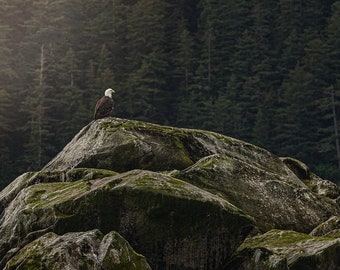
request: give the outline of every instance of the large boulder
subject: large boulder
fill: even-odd
[[[0,192],[0,214],[21,190],[32,185],[42,183],[65,182],[73,182],[79,180],[89,180],[98,179],[109,176],[116,175],[117,173],[112,171],[94,168],[77,168],[72,170],[62,171],[51,171],[29,172],[23,174],[18,177],[14,180],[6,187]]]
[[[295,270],[307,269],[314,270],[338,270],[340,266],[340,238],[328,238],[312,236],[292,231],[271,230],[265,234],[249,238],[243,243],[235,253],[230,263],[224,268],[230,270],[284,270],[288,269]]]
[[[255,263],[251,254],[258,256],[258,245],[244,247],[255,239],[271,239],[266,233],[273,229],[280,229],[284,233],[312,233],[308,236],[321,241],[313,241],[313,248],[319,254],[326,254],[332,262],[337,262],[333,250],[337,251],[338,230],[336,217],[340,216],[339,189],[334,184],[315,175],[302,162],[289,158],[280,158],[263,149],[243,141],[207,131],[177,128],[115,118],[106,118],[92,122],[81,130],[67,146],[39,172],[29,172],[20,176],[0,193],[0,268],[24,265],[35,255],[28,252],[35,248],[40,259],[41,250],[47,250],[44,265],[57,265],[58,256],[69,256],[73,246],[77,246],[76,267],[81,267],[81,261],[90,256],[90,264],[103,266],[103,262],[93,258],[94,254],[99,256],[103,239],[114,232],[120,235],[137,253],[144,255],[152,269],[222,269],[228,265],[241,267]],[[273,250],[261,240],[260,250],[268,249],[270,254],[280,254],[269,258],[287,260],[278,249]],[[86,240],[90,253],[74,244],[69,238]],[[320,240],[320,235],[331,237],[331,249]],[[63,247],[66,253],[62,255],[53,253],[53,248]],[[257,266],[267,265],[267,261],[255,259]],[[132,263],[144,261],[140,256],[133,257]],[[297,251],[286,245],[282,247],[293,254]],[[71,260],[67,261],[67,268],[74,264]],[[295,264],[288,263],[285,268]]]
[[[319,236],[329,237],[340,238],[340,216],[333,216],[326,221],[322,223],[315,228],[313,230],[310,234],[310,235]]]
[[[292,229],[303,232],[309,232],[316,226],[326,220],[332,215],[339,214],[340,208],[336,201],[329,199],[314,192],[308,187],[284,161],[267,151],[251,144],[212,132],[161,126],[153,124],[135,121],[113,118],[109,118],[96,121],[87,126],[75,136],[73,140],[52,160],[44,167],[43,171],[58,170],[67,170],[79,167],[92,167],[124,172],[133,169],[140,169],[156,171],[178,170],[172,175],[220,195],[250,215],[255,217],[259,228],[264,231],[274,228],[287,229]]]
[[[335,201],[324,196],[320,196],[312,191],[293,175],[284,171],[284,165],[279,162],[275,165],[279,168],[277,171],[262,168],[251,162],[247,162],[227,155],[215,154],[201,159],[193,165],[183,170],[172,173],[173,176],[196,185],[211,192],[220,194],[230,202],[256,219],[257,224],[261,231],[266,231],[274,228],[281,229],[289,229],[304,232],[309,232],[316,226],[326,220],[334,214],[339,212],[339,207]],[[272,161],[268,158],[268,165]]]
[[[53,233],[48,233],[33,241],[22,248],[13,258],[9,260],[4,269],[5,270],[44,269],[60,269],[77,270],[81,269],[96,270],[100,269],[105,270],[117,269],[128,270],[151,270],[144,257],[133,250],[126,240],[122,238],[117,232],[111,232],[104,236],[98,229],[86,232],[72,232],[60,236]]]
[[[129,172],[110,177],[94,180],[81,180],[74,182],[52,183],[37,184],[22,190],[5,210],[2,216],[0,228],[0,257],[4,256],[7,261],[12,256],[13,248],[24,245],[46,233],[51,231],[61,235],[68,232],[92,230],[96,228],[105,233],[115,230],[128,240],[135,250],[145,256],[154,269],[165,269],[169,267],[176,269],[218,269],[232,253],[242,242],[253,225],[252,219],[246,216],[238,209],[223,199],[206,191],[200,189],[190,184],[166,175],[148,171],[134,170]]]
[[[229,137],[206,131],[162,126],[143,122],[113,118],[107,118],[95,121],[83,128],[63,150],[43,168],[43,171],[62,170],[67,170],[79,167],[101,168],[119,172],[124,172],[133,169],[141,169],[154,171],[179,170],[185,169],[194,164],[202,158],[215,154],[221,154],[254,166],[266,171],[285,176],[288,182],[292,182],[298,185],[305,186],[283,163],[279,158],[267,151],[254,145]]]
[[[287,157],[281,157],[280,159],[287,165],[289,169],[291,169],[298,178],[304,183],[316,194],[328,197],[332,199],[336,199],[340,197],[340,188],[334,183],[328,180],[323,179],[318,176],[310,171],[307,165],[300,161],[293,158]]]

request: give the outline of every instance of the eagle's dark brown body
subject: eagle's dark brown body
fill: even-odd
[[[94,117],[95,121],[97,119],[104,118],[110,116],[111,113],[113,109],[114,103],[113,99],[112,98],[107,96],[103,96],[102,98],[97,101],[95,108]]]

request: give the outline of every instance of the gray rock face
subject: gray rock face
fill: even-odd
[[[77,167],[90,167],[99,168],[122,172],[134,169],[139,169],[157,171],[178,170],[171,175],[221,195],[230,202],[255,218],[259,227],[264,231],[274,228],[291,229],[303,232],[309,232],[316,226],[326,220],[331,216],[339,213],[340,209],[336,202],[320,197],[306,186],[298,177],[292,166],[288,167],[285,162],[265,150],[244,142],[212,132],[166,127],[130,120],[114,119],[102,119],[87,126],[49,163],[45,167],[42,171],[55,170],[65,170]],[[311,175],[306,165],[301,169],[307,176]]]
[[[289,157],[281,158],[281,159],[294,173],[298,178],[308,186],[310,190],[312,190],[315,194],[322,195],[328,197],[332,199],[336,199],[340,197],[340,188],[334,183],[330,181],[322,179],[316,175],[311,172],[307,166],[307,165],[298,160]]]
[[[310,234],[311,235],[318,236],[331,237],[336,238],[340,238],[340,216],[332,216],[331,218],[317,226]]]
[[[17,178],[5,188],[0,192],[0,213],[2,212],[21,190],[32,185],[42,183],[65,182],[73,182],[79,180],[83,180],[100,179],[104,177],[115,175],[118,173],[114,173],[116,172],[101,169],[91,168],[81,168],[65,171],[43,171],[32,173],[34,172],[25,173]]]
[[[37,184],[22,190],[5,210],[2,216],[0,230],[0,255],[9,258],[13,254],[9,253],[12,248],[24,245],[36,238],[48,232],[52,231],[60,235],[70,232],[91,230],[96,228],[105,233],[114,230],[118,232],[139,252],[145,255],[154,269],[161,269],[172,266],[177,269],[194,269],[201,265],[205,269],[218,269],[245,238],[244,230],[253,225],[253,220],[228,202],[219,197],[180,180],[155,172],[134,170],[129,172],[110,177],[88,181],[65,182]]]
[[[218,155],[204,157],[192,166],[179,172],[173,173],[173,176],[189,182],[214,193],[218,193],[222,195],[230,202],[242,210],[256,219],[258,227],[263,231],[275,228],[282,229],[291,229],[303,232],[309,232],[316,226],[325,220],[334,213],[338,213],[339,208],[336,202],[326,197],[321,197],[309,189],[302,182],[289,172],[284,171],[283,164],[277,163],[278,170],[277,172],[262,168],[256,164],[248,162],[225,155]]]
[[[124,172],[133,169],[141,169],[154,171],[181,170],[189,167],[202,158],[215,154],[219,154],[238,159],[267,171],[286,175],[290,174],[294,179],[288,180],[300,183],[279,159],[267,151],[245,142],[215,133],[205,131],[175,128],[156,125],[142,122],[112,118],[98,120],[83,128],[65,148],[52,160],[44,167],[43,171],[60,170],[66,170],[77,167],[101,168],[119,172]]]
[[[330,270],[335,270],[339,269],[340,263],[340,239],[317,237],[290,231],[271,230],[265,234],[249,238],[239,247],[226,269],[231,270],[275,270],[292,269],[297,270],[301,269]]]
[[[195,159],[205,156],[205,152],[199,153],[204,150],[198,141],[198,145],[192,145],[193,141],[187,141],[194,134],[187,134],[184,130],[167,127],[163,127],[135,121],[131,121],[119,119],[105,118],[92,123],[81,130],[56,158],[46,165],[43,170],[66,170],[77,167],[101,168],[119,172],[123,172],[135,169],[145,169],[155,171],[182,169],[187,167],[193,164]],[[191,156],[191,151],[196,156]]]
[[[111,232],[104,236],[98,229],[93,231],[68,233],[61,236],[51,232],[33,241],[24,247],[11,259],[10,259],[3,270],[9,270],[14,269],[18,270],[23,269],[60,269],[77,270],[81,269],[96,270],[100,269],[107,270],[111,269],[142,270],[149,270],[151,269],[142,255],[137,254],[123,238],[117,232]]]
[[[311,235],[299,234],[314,240],[319,235],[328,233],[330,247],[323,240],[315,241],[308,256],[314,257],[313,250],[319,254],[326,254],[332,263],[337,263],[334,252],[338,251],[338,229],[332,225],[340,213],[338,188],[328,181],[320,178],[310,172],[307,166],[296,160],[288,158],[281,159],[254,145],[212,132],[168,127],[135,121],[112,118],[96,120],[83,128],[65,148],[39,172],[23,174],[16,179],[0,193],[0,268],[16,269],[15,267],[41,260],[41,250],[47,250],[44,263],[61,270],[58,257],[72,258],[72,246],[76,246],[75,263],[71,259],[64,262],[69,266],[81,267],[81,261],[107,269],[118,269],[105,266],[105,260],[100,260],[107,237],[120,234],[129,244],[119,240],[121,247],[111,246],[113,257],[107,260],[124,261],[126,251],[132,259],[128,262],[148,269],[147,263],[154,269],[230,269],[241,269],[255,263],[255,267],[273,265],[266,260],[277,260],[283,268],[272,269],[285,269],[295,264],[287,263],[296,251],[283,244],[284,251],[272,250],[273,239],[266,234],[254,236],[254,232],[265,233],[272,229],[281,229],[270,231],[282,235],[300,232],[309,233],[318,226]],[[266,238],[272,245],[268,246],[262,241],[260,246],[245,245]],[[66,253],[52,253],[62,246]],[[266,252],[277,255],[263,257]],[[252,235],[242,244],[254,227]],[[124,250],[121,254],[114,250]],[[144,255],[145,259],[136,253]]]

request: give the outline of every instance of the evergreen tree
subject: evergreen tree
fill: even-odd
[[[310,53],[313,53],[313,58],[315,66],[314,68],[316,75],[323,80],[323,88],[322,97],[317,101],[323,116],[322,126],[319,128],[319,132],[323,134],[319,144],[319,151],[321,154],[322,160],[319,161],[316,166],[318,171],[322,174],[332,179],[340,178],[340,152],[339,121],[340,81],[339,75],[340,63],[340,52],[338,44],[340,33],[338,26],[340,22],[339,16],[340,14],[340,5],[337,1],[333,6],[332,15],[330,18],[326,33],[327,33],[326,42],[321,44],[321,41],[315,41],[315,50],[308,49]],[[318,48],[323,54],[314,56],[318,52]]]
[[[46,142],[46,136],[48,135],[46,114],[45,95],[46,88],[45,81],[45,58],[44,44],[41,45],[40,64],[39,74],[36,75],[40,77],[37,85],[33,88],[32,88],[30,93],[27,97],[25,101],[25,110],[30,118],[26,125],[23,129],[30,135],[28,136],[29,140],[25,145],[25,150],[24,161],[28,164],[28,169],[33,171],[39,169],[48,161],[46,153],[46,149],[50,146]]]
[[[249,26],[250,20],[249,16],[250,8],[250,3],[243,1],[229,1],[207,0],[202,0],[200,3],[201,13],[199,19],[200,26],[199,31],[200,38],[198,42],[202,44],[200,47],[200,64],[196,72],[198,77],[200,78],[199,83],[202,91],[207,91],[210,96],[216,98],[220,92],[226,91],[226,85],[233,69],[230,65],[232,62],[231,58],[235,52],[234,48],[238,39],[240,34]]]
[[[327,62],[329,74],[327,76],[329,79],[329,83],[333,85],[333,88],[337,90],[339,89],[340,73],[339,74],[340,66],[340,46],[339,48],[340,32],[339,26],[340,20],[340,4],[337,0],[332,7],[332,14],[330,18],[328,26],[326,30],[327,36],[326,43],[327,47],[327,51],[323,58],[327,58]]]
[[[316,131],[318,124],[322,122],[320,113],[318,109],[315,101],[320,95],[320,90],[315,84],[315,78],[313,74],[307,70],[307,67],[300,64],[289,74],[288,79],[283,83],[282,88],[284,92],[284,99],[285,105],[281,126],[280,134],[278,143],[280,144],[280,152],[284,155],[288,155],[293,156],[306,162],[311,164],[318,159],[317,152],[317,144],[319,140],[319,135]]]
[[[11,180],[6,178],[10,175],[11,169],[10,171],[11,166],[10,157],[10,142],[11,126],[12,128],[10,114],[9,115],[10,110],[10,99],[8,93],[4,90],[0,88],[0,189]]]
[[[159,122],[166,121],[168,113],[165,99],[167,92],[171,90],[167,88],[167,74],[169,65],[165,51],[166,46],[165,15],[167,4],[154,0],[141,0],[132,6],[132,12],[129,21],[127,36],[128,48],[129,53],[126,58],[129,63],[129,68],[124,99],[126,104],[125,112],[128,117]]]
[[[334,178],[339,176],[340,162],[340,153],[339,130],[339,122],[338,117],[340,93],[339,90],[334,89],[332,85],[329,87],[324,89],[323,93],[322,98],[318,99],[317,103],[322,113],[323,120],[321,125],[317,131],[323,135],[321,138],[318,145],[318,149],[320,154],[320,160],[313,165],[324,175],[328,177]]]
[[[233,70],[233,74],[228,83],[227,95],[234,101],[231,110],[235,123],[233,124],[234,130],[230,130],[234,136],[247,140],[249,140],[251,135],[252,124],[254,121],[254,117],[256,114],[256,93],[253,93],[251,88],[244,84],[253,76],[253,66],[258,63],[258,55],[259,51],[256,45],[256,41],[252,34],[247,29],[239,40],[236,46],[237,50],[232,59],[233,64],[232,68]]]
[[[178,126],[186,123],[189,124],[194,115],[197,116],[193,110],[194,104],[190,105],[193,101],[192,97],[196,94],[199,87],[197,83],[198,79],[195,73],[198,63],[196,40],[197,26],[190,22],[190,18],[187,18],[184,6],[173,19],[179,22],[174,27],[174,35],[173,49],[175,57],[169,59],[172,66],[172,78],[170,79],[171,95],[169,95],[169,99],[172,104],[175,104],[172,110],[175,111],[175,115],[173,119]],[[193,10],[196,7],[192,7]],[[192,110],[190,116],[190,110]]]
[[[184,94],[184,95],[190,91],[195,87],[194,80],[194,68],[197,63],[197,59],[195,55],[194,42],[195,42],[194,38],[188,29],[186,23],[183,18],[179,24],[178,29],[178,33],[176,45],[176,57],[173,64],[175,67],[173,73],[175,83],[172,86],[177,87],[178,91]]]

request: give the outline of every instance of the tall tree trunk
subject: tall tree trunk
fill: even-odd
[[[43,85],[43,81],[44,77],[43,79],[44,71],[44,60],[45,62],[44,55],[44,44],[41,45],[40,61],[40,75],[39,86],[42,87]]]
[[[45,61],[44,50],[44,44],[41,45],[40,62],[40,71],[39,90],[39,94],[38,92],[39,98],[39,104],[37,110],[37,127],[38,143],[37,148],[38,146],[38,166],[41,167],[42,163],[42,122],[43,114],[44,114],[42,101],[43,97],[44,76],[44,65]]]
[[[336,91],[333,89],[331,89],[332,108],[333,119],[334,129],[335,138],[336,150],[337,155],[338,167],[340,170],[340,153],[339,140],[338,127],[336,113],[335,95],[334,92]]]

